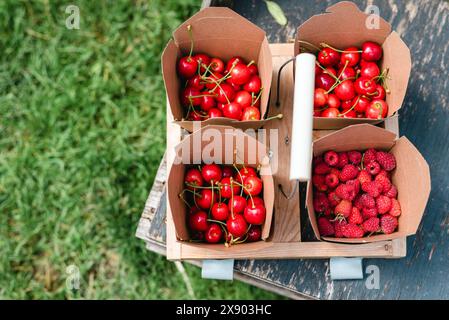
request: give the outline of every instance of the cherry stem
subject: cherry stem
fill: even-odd
[[[226,224],[224,222],[212,219],[207,219],[208,222],[218,223],[219,224],[226,226]]]
[[[252,65],[256,63],[254,62],[256,61],[252,60],[247,64],[247,68],[248,67]]]
[[[327,70],[327,68],[325,68],[322,66],[321,65],[318,61],[316,61],[316,65],[318,65],[324,72],[322,73],[325,73],[332,77],[333,78],[337,81],[339,81],[339,79],[332,73]]]
[[[235,169],[239,175],[240,177],[240,179],[243,183],[243,177],[240,172],[236,165],[235,164],[234,162],[233,165]],[[243,195],[243,189],[241,189],[240,197],[241,196]]]
[[[343,114],[339,114],[339,117],[343,117],[344,116],[348,113],[353,110],[360,100],[362,98],[359,96],[353,106],[344,113]]]
[[[191,206],[186,200],[185,200],[183,196],[183,192],[178,195],[178,196],[186,205],[190,210]]]
[[[265,120],[265,121],[269,121],[275,119],[281,119],[283,118],[283,114],[281,112],[280,114],[270,117],[266,119]]]
[[[263,90],[263,86],[260,90],[260,92],[259,92],[257,97],[256,98],[252,103],[251,106],[255,105],[257,103],[261,96]]]
[[[342,81],[340,80],[343,73],[346,69],[348,65],[349,61],[346,61],[344,66],[339,75],[335,83],[326,93],[327,94],[328,94],[333,91],[336,87],[342,83],[344,81],[349,79],[346,79]]]
[[[352,51],[348,51],[337,49],[325,43],[320,43],[320,44],[323,48],[327,48],[326,47],[331,49],[337,52],[342,53],[360,53],[364,52],[362,50]]]
[[[190,49],[189,57],[191,57],[193,53],[193,49],[194,45],[192,29],[191,25],[189,25],[188,24],[187,29],[189,36],[191,44]]]
[[[233,187],[233,180],[231,176],[230,180],[231,194],[231,215],[232,219],[234,219],[233,208],[233,194],[234,196]]]
[[[309,42],[301,40],[298,40],[299,43],[308,45],[319,51],[321,51],[321,49],[315,45]]]

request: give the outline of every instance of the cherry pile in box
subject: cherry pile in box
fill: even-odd
[[[184,179],[185,188],[180,195],[189,209],[187,221],[191,237],[191,241],[213,243],[223,243],[227,246],[245,242],[255,242],[261,239],[262,231],[261,226],[265,222],[266,212],[264,201],[261,197],[263,189],[263,183],[256,169],[246,166],[223,166],[212,163],[199,166],[193,166],[187,169]]]
[[[397,199],[398,191],[396,187],[391,181],[391,175],[396,166],[396,160],[393,154],[381,150],[369,149],[364,152],[356,151],[343,152],[327,151],[323,155],[315,157],[313,161],[313,174],[312,181],[314,189],[313,204],[318,220],[318,226],[321,236],[340,238],[357,238],[368,237],[375,234],[390,234],[397,230],[398,224],[398,218],[401,214],[401,206]]]
[[[226,62],[217,57],[211,57],[203,53],[193,55],[192,50],[189,55],[180,58],[177,67],[178,73],[182,80],[181,102],[185,110],[185,119],[193,121],[202,121],[212,118],[224,117],[240,121],[261,120],[260,105],[260,98],[262,93],[261,80],[258,73],[258,69],[253,60],[249,62],[240,57],[236,56]]]
[[[375,42],[364,42],[362,48],[352,47],[340,50],[323,43],[317,57],[315,76],[314,111],[314,117],[333,118],[357,118],[380,119],[387,117],[388,111],[388,105],[385,100],[388,89],[385,82],[388,77],[388,70],[380,70],[380,61],[383,55],[383,48]]]

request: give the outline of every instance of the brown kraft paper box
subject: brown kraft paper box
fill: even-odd
[[[395,134],[387,130],[368,124],[359,124],[347,127],[317,140],[313,144],[313,155],[318,156],[331,149],[337,152],[356,150],[365,150],[369,148],[374,148],[389,151],[396,157],[397,166],[392,175],[392,181],[398,190],[398,199],[401,205],[402,214],[398,218],[399,225],[397,231],[388,235],[383,234],[357,239],[333,238],[320,236],[317,224],[317,220],[313,205],[313,184],[309,181],[307,188],[306,204],[310,221],[316,237],[321,240],[345,243],[365,243],[400,238],[415,234],[421,221],[430,194],[431,184],[429,166],[424,158],[412,143],[405,136],[397,139]]]
[[[173,32],[173,39],[169,41],[162,55],[162,72],[170,108],[176,123],[191,133],[193,129],[193,122],[184,120],[185,111],[180,101],[181,80],[177,73],[177,62],[182,55],[188,55],[191,44],[187,26],[191,25],[194,44],[194,53],[204,53],[210,56],[218,57],[226,61],[235,56],[240,56],[248,62],[254,60],[258,67],[262,83],[262,91],[260,108],[261,118],[265,118],[267,112],[272,76],[272,58],[267,38],[264,31],[230,9],[215,7],[209,7],[200,11],[182,24]],[[256,129],[262,127],[266,121],[238,121],[224,117],[209,119],[201,122],[201,126],[212,125],[227,125],[243,129],[252,128]]]
[[[188,211],[184,202],[178,196],[185,187],[184,182],[185,171],[188,166],[180,159],[185,159],[192,164],[198,164],[202,162],[211,163],[218,152],[217,158],[221,159],[222,164],[232,165],[234,161],[245,164],[245,166],[260,167],[260,175],[263,182],[263,197],[266,208],[266,219],[262,227],[262,240],[266,240],[269,236],[273,212],[274,196],[274,185],[271,168],[267,154],[267,148],[253,137],[245,133],[241,130],[225,126],[207,126],[198,130],[187,136],[175,148],[176,155],[167,180],[168,193],[167,195],[171,210],[177,238],[178,241],[187,241],[190,239],[186,221],[186,215]],[[209,130],[215,130],[215,133],[221,132],[221,146],[220,150],[211,149],[209,145],[214,139],[209,138],[211,131],[207,132]],[[243,251],[247,248],[257,249],[257,244],[262,241],[252,243],[236,244],[232,246],[232,251]],[[223,243],[217,244],[197,243],[191,245],[200,246],[206,246],[216,251],[225,251],[229,249]],[[232,150],[232,153],[224,153],[225,148]],[[201,146],[199,149],[196,144]]]
[[[411,69],[411,59],[410,50],[397,33],[391,30],[391,25],[379,16],[370,15],[363,12],[353,3],[348,1],[343,1],[329,7],[326,13],[315,15],[298,27],[295,43],[295,55],[300,54],[300,47],[316,54],[316,50],[305,44],[302,44],[298,41],[305,41],[319,47],[320,43],[325,43],[331,46],[342,50],[351,46],[356,46],[360,48],[365,41],[373,41],[382,45],[384,55],[380,63],[381,70],[389,68],[389,77],[387,84],[390,92],[385,99],[389,107],[387,118],[394,116],[401,107],[406,93]],[[382,121],[374,119],[322,118],[314,117],[314,129],[338,129],[358,123],[378,123]]]

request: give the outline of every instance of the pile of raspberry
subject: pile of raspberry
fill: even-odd
[[[359,151],[340,152],[328,151],[323,155],[315,157],[313,161],[313,176],[312,180],[314,188],[313,201],[314,209],[317,215],[319,231],[321,236],[340,238],[360,238],[370,236],[374,234],[390,234],[397,230],[398,224],[398,217],[401,213],[400,203],[397,199],[398,191],[391,181],[391,173],[396,167],[396,160],[393,154],[381,150],[369,149],[363,153]]]

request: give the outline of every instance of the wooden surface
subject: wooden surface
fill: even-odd
[[[381,15],[399,32],[411,50],[414,63],[408,91],[400,118],[401,135],[406,135],[420,150],[431,166],[432,180],[432,192],[423,221],[416,236],[408,238],[408,258],[397,260],[371,259],[364,261],[364,266],[375,265],[380,269],[380,289],[367,289],[364,281],[329,281],[328,260],[295,260],[281,261],[273,260],[236,262],[236,278],[294,298],[351,299],[398,299],[449,298],[449,287],[447,283],[447,271],[449,267],[449,217],[448,180],[447,176],[449,148],[446,138],[447,134],[449,109],[447,101],[448,81],[445,75],[448,62],[448,48],[449,44],[448,26],[449,6],[447,2],[439,1],[354,1],[363,9],[369,2],[379,6]],[[234,9],[266,30],[270,41],[275,42],[287,41],[294,36],[296,26],[312,15],[324,11],[327,6],[338,1],[287,1],[277,0],[290,20],[286,28],[280,28],[269,15],[262,1],[235,1]],[[152,212],[148,210],[146,218],[142,218],[137,234],[149,240],[147,246],[152,250],[164,253],[165,230],[164,225],[165,210],[164,195],[159,196],[163,189],[155,188],[152,202],[161,204]],[[309,224],[302,224],[303,240],[311,236]],[[164,181],[158,176],[155,187]]]

